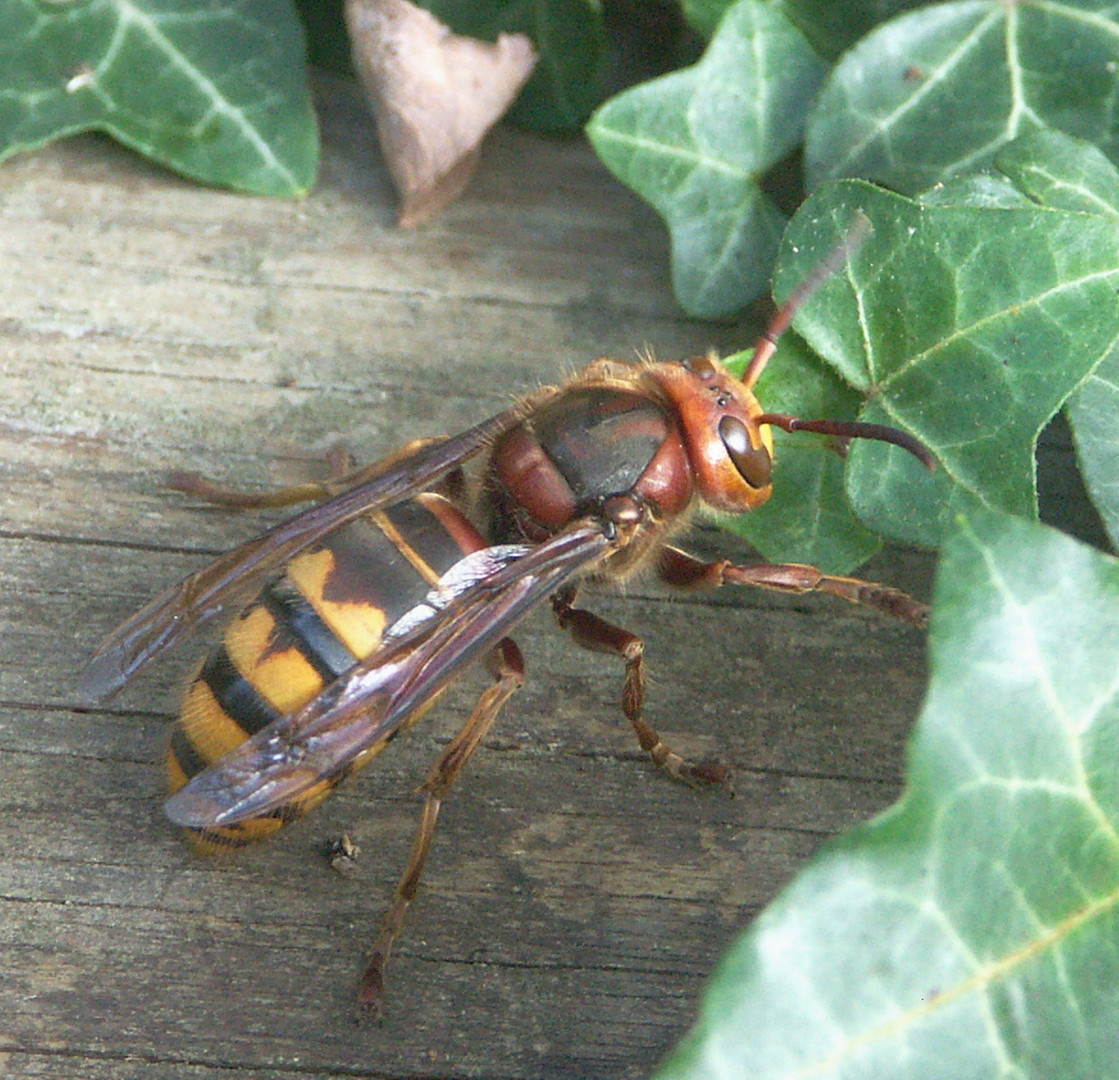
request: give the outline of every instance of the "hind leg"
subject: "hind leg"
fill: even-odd
[[[231,509],[255,509],[285,507],[332,496],[372,479],[429,444],[439,440],[418,438],[392,454],[370,465],[355,469],[351,454],[343,447],[334,447],[326,455],[329,472],[328,480],[297,484],[269,490],[247,491],[221,486],[196,472],[180,471],[172,472],[167,479],[167,486],[211,504]]]
[[[497,681],[485,691],[463,727],[431,769],[421,789],[425,798],[409,861],[398,883],[392,905],[382,921],[379,936],[368,954],[366,967],[360,981],[357,998],[360,1006],[380,1014],[383,1006],[385,969],[394,943],[402,929],[406,913],[416,894],[433,837],[441,804],[475,750],[488,733],[502,706],[524,682],[524,663],[520,650],[510,638],[500,641],[490,655],[489,666]]]

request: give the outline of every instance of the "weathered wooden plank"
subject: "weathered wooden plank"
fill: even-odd
[[[553,1055],[556,1075],[627,1075],[662,1051],[720,947],[825,836],[874,811],[892,795],[903,720],[888,721],[899,702],[879,700],[883,677],[900,683],[910,712],[917,685],[910,634],[845,613],[834,617],[854,648],[836,654],[830,620],[805,612],[637,598],[595,605],[634,626],[649,625],[654,681],[653,711],[678,747],[698,756],[719,753],[739,768],[736,798],[681,789],[652,774],[616,715],[617,677],[608,663],[570,650],[542,618],[524,635],[535,676],[447,809],[425,890],[393,969],[392,1016],[375,1038],[350,1026],[347,998],[357,958],[405,858],[417,807],[407,794],[469,703],[467,688],[456,688],[441,715],[279,843],[229,861],[203,861],[186,852],[157,814],[160,720],[150,717],[7,710],[1,750],[8,764],[2,850],[20,854],[0,865],[0,890],[36,934],[16,942],[18,954],[36,953],[36,982],[22,982],[18,968],[3,984],[34,1007],[11,1015],[19,1045],[39,1046],[42,1033],[100,1054],[88,1041],[87,987],[113,987],[114,1003],[93,995],[98,1010],[125,1009],[146,1039],[129,1044],[145,1058],[175,1060],[183,1024],[191,1031],[190,1059],[221,1063],[244,1050],[241,1028],[268,1029],[271,1017],[284,1034],[264,1055],[244,1057],[253,1068],[282,1067],[295,1055],[327,1072],[346,1067],[332,1043],[344,1034],[363,1047],[364,1060],[395,1070],[413,1054],[425,1060],[431,1031],[453,1044],[463,1075],[548,1075]],[[348,827],[364,848],[356,877],[341,880],[313,853],[320,841]],[[846,662],[877,673],[859,698],[837,701],[830,693]],[[747,707],[731,711],[708,691],[710,672],[729,672],[727,688],[749,695]],[[19,691],[38,701],[57,693],[49,670],[29,671]],[[765,668],[774,655],[794,674],[809,666],[822,684],[789,686]],[[691,670],[664,646],[706,640]],[[72,597],[62,591],[55,610],[39,608],[41,642]],[[490,1044],[495,1014],[526,1030],[502,1029],[507,1046],[499,1055]],[[650,982],[659,990],[655,1002],[631,999]],[[171,690],[157,677],[156,708]],[[128,692],[150,703],[152,686]],[[59,964],[73,977],[60,988]]]
[[[73,140],[0,168],[0,326],[0,1017],[0,1065],[12,1076],[343,1076],[626,1077],[643,1075],[689,1024],[701,983],[725,945],[825,838],[884,807],[897,793],[903,741],[922,692],[921,635],[842,605],[740,592],[672,597],[645,581],[588,605],[647,636],[651,717],[676,747],[695,757],[718,756],[736,768],[735,794],[691,791],[654,774],[618,712],[619,666],[571,648],[541,612],[521,632],[531,676],[446,806],[422,892],[390,969],[389,1015],[381,1026],[355,1024],[350,998],[361,955],[406,858],[419,806],[412,792],[485,682],[473,673],[452,688],[430,720],[278,842],[216,862],[192,855],[161,817],[161,754],[180,688],[202,645],[158,665],[105,707],[76,709],[74,680],[97,639],[154,592],[256,531],[263,517],[205,510],[160,489],[164,470],[193,466],[237,484],[279,483],[318,469],[323,449],[342,439],[366,460],[407,438],[460,428],[603,352],[625,356],[650,343],[664,356],[741,344],[753,331],[692,323],[678,315],[668,288],[663,234],[578,143],[503,133],[469,197],[429,230],[403,234],[392,229],[391,198],[354,93],[337,87],[324,97],[326,156],[320,190],[299,205],[198,190],[95,138]],[[872,574],[927,594],[929,559],[895,551]],[[316,850],[346,828],[363,848],[353,875],[338,876]],[[704,530],[699,545],[746,557],[741,545]]]

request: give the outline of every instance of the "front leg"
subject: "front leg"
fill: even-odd
[[[642,639],[634,634],[607,622],[595,614],[574,606],[576,590],[569,587],[552,598],[554,613],[561,628],[568,631],[575,643],[585,648],[615,656],[626,662],[622,699],[622,711],[635,730],[640,744],[656,764],[674,778],[690,783],[724,783],[729,777],[725,766],[712,763],[693,764],[671,750],[644,718],[645,680]]]
[[[718,587],[727,584],[749,585],[787,593],[800,594],[815,591],[839,597],[853,603],[864,605],[921,628],[927,626],[930,609],[927,605],[894,588],[856,578],[828,575],[813,566],[792,563],[776,564],[735,565],[727,560],[705,562],[675,548],[666,547],[661,550],[658,560],[658,572],[663,581],[673,586],[689,588]]]

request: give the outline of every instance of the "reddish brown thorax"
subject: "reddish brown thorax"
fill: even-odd
[[[542,540],[578,517],[598,513],[606,500],[624,494],[640,502],[651,524],[674,522],[698,500],[726,512],[742,512],[763,504],[771,492],[772,439],[769,431],[756,423],[763,410],[754,396],[712,355],[679,362],[626,365],[600,360],[497,440],[492,453],[484,489],[489,518],[507,539]]]

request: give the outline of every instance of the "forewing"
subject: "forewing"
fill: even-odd
[[[430,486],[454,467],[473,456],[516,421],[517,411],[510,409],[442,442],[425,445],[412,456],[391,462],[389,469],[280,523],[160,594],[110,634],[95,651],[79,682],[78,693],[84,701],[99,701],[114,694],[137,672],[237,600],[248,599],[267,577],[321,538],[360,515],[400,501]]]
[[[175,824],[196,828],[234,824],[279,809],[323,779],[339,775],[361,753],[379,741],[430,700],[467,664],[492,647],[540,600],[601,559],[613,547],[601,524],[588,519],[574,523],[567,530],[471,585],[434,617],[341,675],[301,711],[278,720],[194,778],[167,801],[166,812]]]

